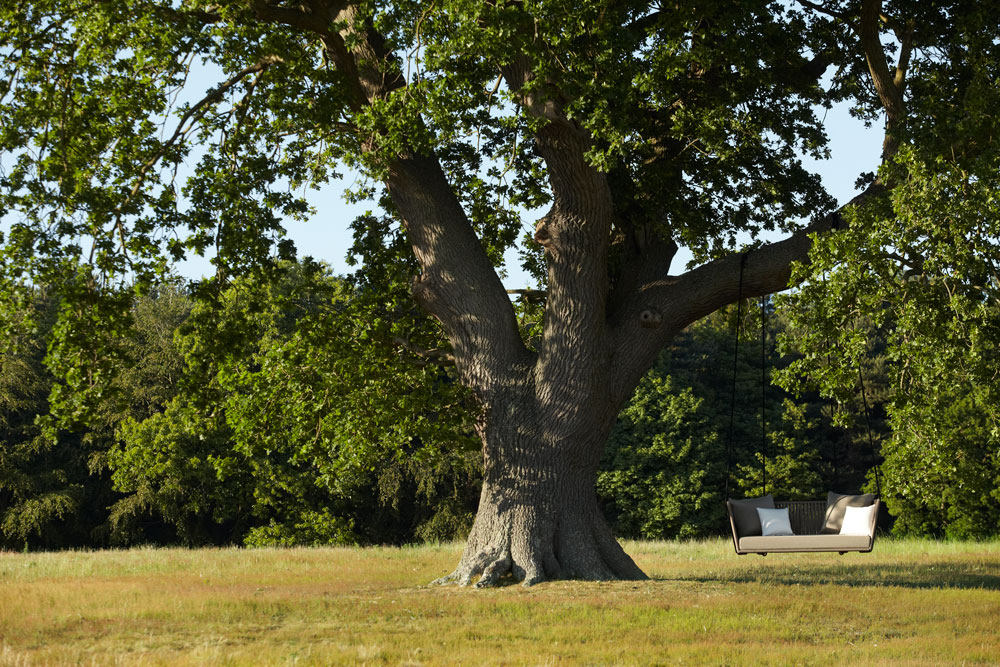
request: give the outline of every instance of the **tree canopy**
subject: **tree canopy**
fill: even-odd
[[[463,561],[449,580],[490,585],[509,575],[530,583],[549,577],[638,577],[643,575],[613,539],[594,492],[601,453],[618,414],[666,345],[689,324],[743,297],[767,294],[806,280],[796,297],[803,323],[844,345],[849,359],[857,360],[861,337],[843,324],[857,315],[904,333],[888,337],[890,358],[905,364],[914,388],[933,381],[935,344],[967,361],[952,387],[983,385],[995,356],[996,116],[1000,29],[989,7],[966,0],[930,4],[913,0],[682,3],[534,0],[504,2],[323,0],[283,1],[50,0],[12,3],[0,10],[0,205],[8,226],[0,259],[0,307],[8,337],[33,326],[27,304],[40,284],[60,295],[45,364],[60,378],[50,394],[56,419],[44,429],[97,418],[129,349],[118,335],[133,315],[125,284],[145,289],[187,253],[209,253],[217,271],[192,291],[209,313],[226,309],[224,292],[241,280],[273,281],[296,250],[283,234],[282,221],[309,213],[303,192],[353,169],[364,175],[350,196],[381,208],[354,221],[363,283],[388,293],[409,279],[415,299],[435,320],[450,349],[423,350],[420,338],[402,340],[402,347],[453,358],[457,377],[479,404],[475,425],[483,444],[485,484]],[[802,162],[802,155],[827,156],[823,110],[838,101],[885,130],[880,170],[859,176],[859,195],[840,209]],[[538,302],[513,306],[496,266],[527,225],[523,262],[539,279]],[[911,392],[893,406],[901,420],[932,414]],[[821,388],[832,395],[844,389],[846,368],[830,364]],[[807,348],[799,370],[822,373],[819,344]],[[695,266],[670,272],[679,245],[692,250]],[[236,346],[249,331],[219,332]],[[786,233],[784,241],[763,242],[766,231]],[[526,225],[523,211],[547,211]],[[970,340],[955,347],[955,332]]]

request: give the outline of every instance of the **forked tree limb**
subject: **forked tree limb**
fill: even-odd
[[[904,117],[904,102],[902,88],[909,57],[912,47],[912,29],[909,33],[910,40],[903,44],[902,58],[895,72],[890,72],[884,49],[880,40],[881,0],[863,0],[858,32],[860,44],[866,60],[873,85],[886,114],[886,131],[883,147],[883,160],[887,159],[898,150],[898,140],[894,131]]]
[[[519,101],[528,112],[546,121],[534,138],[547,167],[554,198],[553,209],[540,222],[535,234],[548,252],[549,276],[546,328],[564,325],[551,336],[553,344],[569,339],[612,350],[620,387],[631,387],[666,342],[681,328],[737,299],[740,262],[744,262],[743,295],[768,294],[786,288],[793,262],[807,260],[811,233],[829,231],[841,217],[838,211],[780,241],[750,251],[744,259],[736,255],[711,262],[677,277],[666,276],[665,262],[651,262],[664,272],[659,278],[644,270],[616,309],[616,322],[608,323],[607,251],[614,212],[607,177],[585,160],[590,141],[586,131],[564,114],[556,86],[534,86],[527,56],[509,62],[501,71],[513,92],[529,89]],[[511,368],[524,369],[534,358],[521,342],[510,300],[435,156],[413,154],[390,160],[386,185],[408,232],[415,254],[423,270],[414,291],[419,302],[445,326],[468,385],[481,391],[491,382],[509,380]],[[342,5],[335,17],[341,31],[320,34],[332,58],[367,105],[407,84],[399,75],[388,76],[392,55],[370,25],[363,25],[354,6]],[[903,117],[902,86],[912,41],[905,43],[897,70],[891,74],[878,35],[881,7],[880,0],[864,0],[858,31],[871,76],[887,114],[887,131]],[[874,186],[851,203],[861,202],[878,189]],[[354,47],[349,52],[344,45],[349,34]],[[888,142],[884,158],[894,148]]]
[[[877,180],[844,206],[782,240],[707,263],[678,276],[663,275],[659,279],[646,282],[630,295],[620,317],[614,324],[615,392],[624,400],[663,347],[683,328],[739,298],[761,296],[787,289],[793,262],[808,262],[812,234],[827,233],[844,225],[843,213],[847,208],[861,205],[886,191],[886,184]],[[915,24],[910,20],[897,35],[901,40],[900,57],[894,72],[890,71],[879,36],[882,19],[881,0],[863,0],[859,21],[855,25],[861,50],[868,64],[870,76],[886,115],[882,157],[883,165],[898,151],[899,145],[895,131],[905,117],[904,92],[907,69],[914,46]],[[799,3],[817,9],[814,2]]]
[[[813,234],[829,233],[845,226],[844,213],[848,208],[860,206],[885,192],[885,186],[877,181],[845,205],[783,239],[706,263],[683,274],[648,283],[638,290],[632,302],[628,317],[620,323],[615,332],[616,393],[627,394],[654,361],[660,350],[683,328],[742,297],[749,298],[775,293],[788,288],[793,263],[808,263]]]
[[[464,382],[483,397],[496,387],[510,381],[512,373],[530,363],[531,356],[520,336],[513,307],[498,276],[444,172],[437,156],[412,153],[395,155],[388,160],[386,186],[405,227],[422,272],[414,284],[414,296],[425,309],[443,324],[454,349],[456,361]],[[306,16],[298,9],[278,8],[258,2],[258,10],[263,17],[317,34],[353,92],[356,108],[373,104],[406,86],[381,35],[361,18],[353,4],[315,2]],[[342,27],[338,33],[329,28],[334,22]],[[346,44],[349,37],[354,46],[349,51]]]
[[[608,299],[607,257],[614,211],[613,196],[606,174],[594,167],[585,156],[592,143],[589,133],[566,114],[559,90],[552,82],[535,80],[529,58],[522,56],[503,67],[502,72],[508,87],[526,112],[543,122],[534,137],[536,148],[545,163],[552,197],[552,207],[536,224],[534,239],[545,249],[548,272],[541,350],[544,358],[548,349],[556,350],[573,340],[574,375],[595,378],[602,372],[595,367],[606,361],[606,326]],[[552,369],[542,365],[537,376],[544,396],[589,392],[588,381],[571,381],[566,377],[554,377]],[[570,402],[574,399],[567,395],[558,400]]]

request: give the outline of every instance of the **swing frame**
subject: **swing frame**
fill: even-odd
[[[827,505],[826,501],[775,501],[774,505],[776,509],[788,508],[793,535],[740,535],[733,515],[733,500],[727,500],[727,510],[735,552],[739,555],[754,554],[765,556],[769,553],[805,553],[836,552],[843,555],[849,552],[870,553],[874,547],[877,519],[881,502],[876,498],[873,503],[868,535],[851,535],[829,534],[821,532]]]

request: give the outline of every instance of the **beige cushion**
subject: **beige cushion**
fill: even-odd
[[[846,506],[863,507],[872,505],[875,499],[874,494],[844,495],[833,492],[828,493],[827,507],[823,526],[821,534],[839,534],[843,522]]]
[[[729,499],[730,510],[736,529],[737,535],[741,537],[746,536],[761,535],[762,530],[757,508],[774,509],[774,500],[772,495],[767,495],[762,497],[738,500]]]
[[[836,535],[822,534],[820,535],[763,536],[750,536],[739,538],[738,545],[740,552],[772,552],[776,553],[785,552],[866,551],[872,547],[872,540],[870,536]]]

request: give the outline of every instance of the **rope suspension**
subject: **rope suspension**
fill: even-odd
[[[725,497],[729,498],[733,463],[735,427],[736,396],[740,338],[743,314],[744,277],[747,254],[742,252],[740,261],[737,296],[737,309],[734,327],[734,346],[730,393],[730,417],[727,441],[726,462]],[[760,298],[761,336],[761,409],[760,416],[761,432],[760,461],[762,488],[761,495],[767,495],[767,460],[769,452],[769,445],[767,435],[767,360],[767,315],[768,299],[766,295]],[[863,376],[862,366],[859,361],[858,374],[861,395],[864,411],[867,436],[872,458],[877,497],[881,497],[881,482],[876,450],[871,424],[871,418]],[[825,284],[826,277],[824,272],[823,280]]]
[[[727,443],[727,468],[725,484],[725,497],[729,498],[730,483],[732,464],[733,442],[734,432],[735,412],[736,379],[738,367],[739,338],[742,315],[742,300],[744,271],[746,260],[746,253],[742,253],[740,259],[737,301],[737,312],[736,321],[734,326],[735,332],[733,367],[731,378],[731,405],[729,429]]]
[[[880,476],[876,450],[871,427],[870,412],[867,400],[861,364],[859,360],[858,373],[861,397],[862,399],[868,440],[872,458],[872,466],[875,474],[876,492],[876,497],[881,498],[880,481]]]
[[[766,308],[767,296],[762,296],[760,300],[761,322],[761,461],[762,483],[762,495],[767,495],[767,479],[766,462],[768,453],[766,408],[767,366],[766,343],[767,339],[766,316]]]

